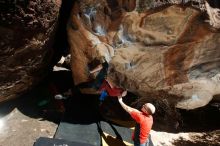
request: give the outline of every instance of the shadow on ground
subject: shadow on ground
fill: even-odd
[[[188,110],[190,111],[184,110],[179,110],[179,111],[181,114],[182,121],[180,126],[179,131],[186,132],[206,132],[220,129],[220,106],[219,108],[220,103],[218,102],[213,101],[204,107],[199,108],[194,110]],[[219,106],[216,106],[217,105]]]
[[[185,140],[182,138],[178,139],[173,142],[173,145],[178,146],[219,146],[220,144],[220,131],[216,131],[209,133],[205,134],[202,136],[195,136],[191,137],[192,139],[191,141],[187,140]]]
[[[54,94],[62,94],[67,91],[67,90],[72,89],[72,81],[71,72],[65,71],[60,71],[58,72],[53,72],[41,83],[21,96],[15,99],[10,100],[2,103],[0,103],[0,116],[3,117],[7,115],[16,108],[23,114],[32,118],[42,118],[46,120],[52,121],[58,124],[63,113],[59,111],[60,106],[60,102],[56,101],[54,98]],[[65,101],[63,102],[69,102],[67,101],[69,100]]]

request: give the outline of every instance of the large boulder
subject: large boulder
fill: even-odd
[[[126,38],[125,42],[130,45],[124,46],[119,46],[110,64],[110,71],[109,76],[119,85],[138,95],[148,97],[147,92],[163,91],[178,96],[176,107],[186,109],[193,109],[204,106],[211,100],[214,95],[220,94],[219,67],[220,60],[219,59],[220,55],[218,43],[220,45],[220,34],[218,33],[211,32],[210,28],[201,20],[198,11],[191,8],[182,9],[179,7],[173,6],[162,10],[162,11],[142,17],[142,19],[137,20],[139,14],[131,13],[126,16],[121,27],[124,30],[122,35],[117,38],[116,42],[120,42],[122,39]]]
[[[41,81],[43,77],[47,74],[53,53],[52,45],[56,28],[59,9],[60,5],[59,1],[31,0],[29,1],[7,1],[1,2],[0,7],[1,10],[0,15],[0,31],[1,35],[0,38],[0,102],[13,98],[17,97]]]
[[[190,7],[182,8],[176,5],[167,7],[161,10],[138,13],[135,9],[135,3],[130,1],[129,4],[124,1],[117,1],[110,3],[104,0],[100,1],[91,1],[86,0],[75,3],[68,27],[69,40],[71,47],[73,76],[76,85],[89,80],[88,65],[91,61],[98,57],[103,56],[110,61],[109,77],[118,85],[128,90],[141,96],[146,96],[148,92],[162,91],[179,96],[178,100],[177,107],[185,109],[194,109],[206,105],[212,99],[213,95],[219,94],[219,55],[219,33],[212,31],[210,27],[203,21],[200,11]]]
[[[156,119],[165,123],[169,123],[171,127],[178,127],[178,123],[174,122],[178,119],[179,115],[175,113],[176,108],[187,109],[193,109],[204,106],[210,102],[213,97],[220,94],[220,49],[218,44],[220,44],[220,33],[209,25],[209,23],[205,22],[206,16],[202,9],[205,3],[194,3],[191,7],[188,2],[187,5],[168,5],[151,10],[152,8],[166,4],[169,2],[140,1],[124,1],[116,0],[112,1],[102,0],[96,1],[84,0],[75,3],[71,14],[69,23],[67,27],[72,58],[71,66],[75,85],[86,82],[90,80],[89,69],[89,64],[98,58],[103,57],[109,62],[108,78],[112,80],[114,84],[140,97],[129,99],[128,104],[137,108],[145,102],[153,102],[156,106],[158,110]],[[128,115],[124,117],[119,114],[117,106],[114,101],[109,101],[106,107],[110,107],[109,103],[114,104],[114,108],[103,110],[104,114],[113,119],[128,119]],[[172,1],[179,4],[183,1]]]

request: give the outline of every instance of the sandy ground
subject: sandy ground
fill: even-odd
[[[154,146],[220,146],[220,131],[214,131],[209,133],[209,135],[206,134],[208,133],[198,133],[194,132],[184,133],[171,133],[156,131],[152,130],[151,133],[152,140],[154,144]],[[126,141],[121,141],[112,136],[105,133],[106,136],[110,136],[107,138],[112,140],[112,142],[107,142],[103,139],[102,138],[103,146],[133,146],[133,144]]]
[[[27,116],[22,113],[16,108],[11,112],[11,113],[3,117],[1,117],[0,122],[0,146],[32,146],[36,139],[40,137],[50,137],[52,138],[55,133],[57,126],[58,125],[54,123],[49,121],[42,120],[42,118],[32,118]]]

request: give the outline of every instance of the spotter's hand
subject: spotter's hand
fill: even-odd
[[[123,91],[121,96],[123,97],[127,95],[127,90]]]

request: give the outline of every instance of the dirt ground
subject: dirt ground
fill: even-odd
[[[27,100],[29,96],[11,101],[6,103],[0,104],[0,146],[32,146],[36,139],[40,137],[50,137],[52,138],[55,133],[56,129],[58,125],[56,123],[46,120],[39,116],[38,110],[31,104],[32,100]]]

